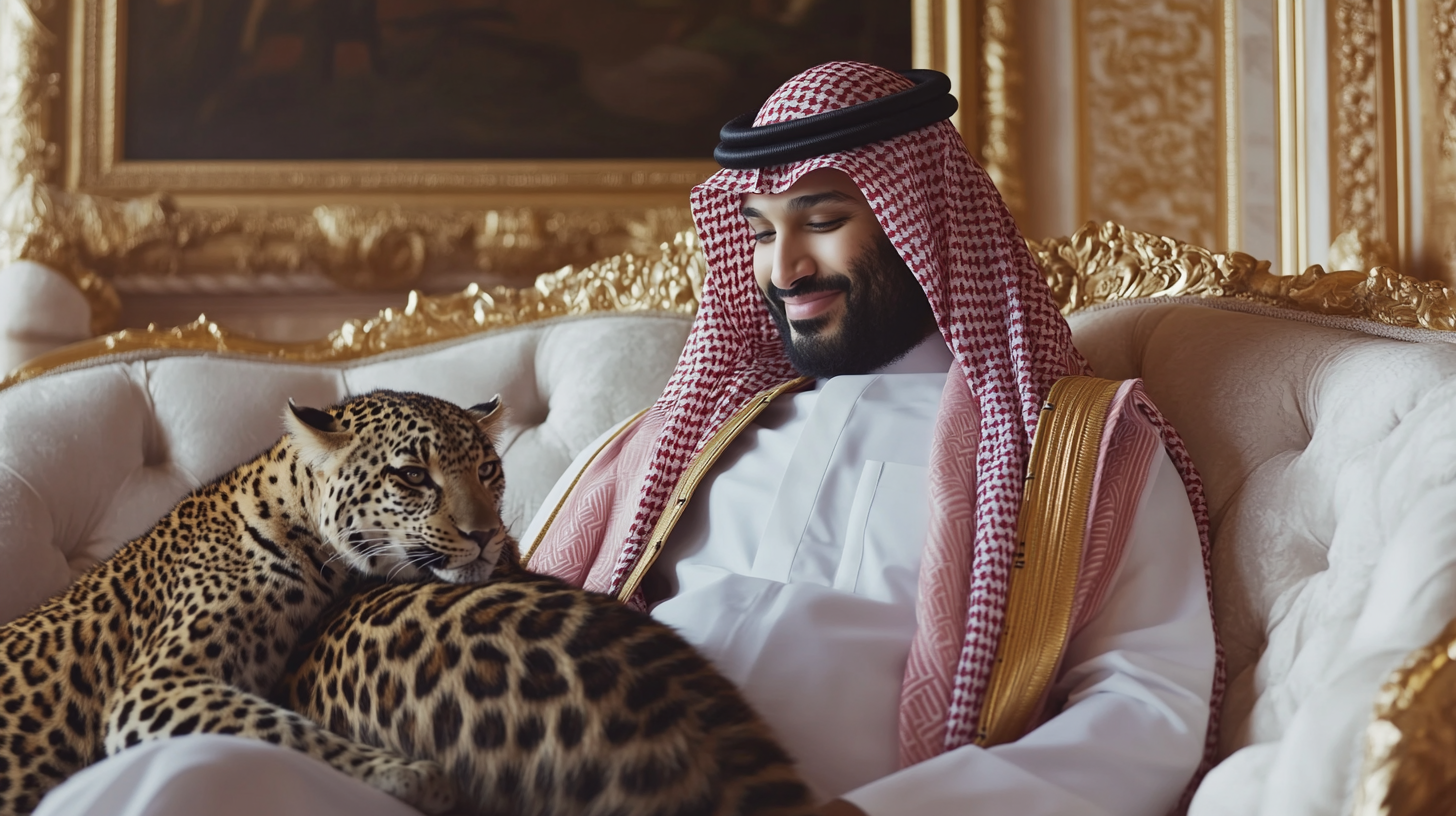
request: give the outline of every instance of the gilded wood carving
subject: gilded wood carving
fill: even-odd
[[[1456,620],[1451,621],[1431,643],[1409,655],[1403,665],[1390,676],[1377,696],[1374,719],[1366,729],[1363,764],[1352,816],[1441,816],[1449,813],[1456,798],[1456,730],[1451,727],[1456,718]]]
[[[649,255],[620,254],[582,268],[568,267],[538,277],[533,287],[484,289],[473,285],[460,294],[431,297],[412,291],[403,310],[386,310],[372,319],[351,321],[319,341],[289,344],[266,342],[235,334],[203,317],[183,327],[120,331],[58,350],[29,361],[0,382],[1,387],[102,356],[133,352],[179,351],[251,355],[295,362],[339,362],[441,342],[552,317],[619,311],[652,311],[686,315],[695,313],[707,265],[693,233],[684,232]],[[1442,284],[1405,277],[1388,268],[1328,273],[1316,265],[1297,276],[1271,275],[1268,263],[1243,253],[1218,253],[1174,239],[1137,231],[1109,222],[1088,224],[1070,236],[1028,243],[1064,313],[1114,301],[1162,297],[1234,298],[1294,310],[1367,319],[1395,326],[1456,331],[1456,298]]]
[[[1269,273],[1270,263],[1239,252],[1218,253],[1176,239],[1135,231],[1111,222],[1087,225],[1069,237],[1029,242],[1064,313],[1107,302],[1137,298],[1182,296],[1242,299],[1286,309],[1366,319],[1395,326],[1456,331],[1456,296],[1440,281],[1422,281],[1381,266],[1367,271],[1327,271],[1315,264],[1299,275],[1286,276]]]

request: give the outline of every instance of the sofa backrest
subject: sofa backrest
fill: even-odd
[[[0,622],[8,621],[65,587],[74,577],[149,527],[187,492],[262,451],[280,436],[287,399],[318,408],[378,388],[423,392],[468,406],[501,394],[507,412],[500,447],[508,480],[502,515],[519,533],[576,453],[618,421],[648,406],[660,393],[678,357],[691,321],[686,316],[638,313],[546,320],[408,352],[347,363],[306,365],[192,354],[133,360],[106,359],[84,368],[43,376],[0,391]]]
[[[1143,379],[1151,396],[1180,431],[1205,482],[1212,520],[1216,617],[1228,662],[1229,691],[1223,710],[1223,753],[1284,736],[1310,701],[1340,683],[1340,675],[1376,655],[1383,666],[1347,690],[1367,718],[1378,681],[1409,651],[1428,642],[1456,612],[1456,337],[1446,332],[1402,332],[1416,342],[1367,334],[1384,327],[1348,320],[1354,330],[1314,324],[1298,314],[1268,310],[1252,313],[1185,303],[1145,302],[1077,313],[1070,318],[1077,344],[1101,377]]]

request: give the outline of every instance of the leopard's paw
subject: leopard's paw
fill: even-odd
[[[454,783],[450,780],[442,766],[429,759],[395,764],[375,771],[370,781],[377,788],[396,797],[428,816],[441,816],[454,808],[457,800]]]

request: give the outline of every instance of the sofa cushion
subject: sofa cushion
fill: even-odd
[[[418,391],[470,406],[501,393],[507,413],[499,444],[508,481],[502,515],[519,532],[573,456],[604,430],[651,403],[660,393],[678,357],[691,321],[683,316],[624,314],[542,321],[450,343],[340,364],[303,365],[206,355],[172,355],[149,359],[101,360],[82,369],[53,373],[0,391],[0,564],[0,622],[8,621],[66,586],[72,578],[146,530],[187,492],[262,451],[281,435],[281,416],[290,397],[301,405],[324,406],[375,388]]]
[[[1456,611],[1456,425],[1450,420],[1456,394],[1456,338],[1436,333],[1407,333],[1426,342],[1410,342],[1308,323],[1289,313],[1248,313],[1197,305],[1142,303],[1084,312],[1072,317],[1076,341],[1101,377],[1143,377],[1151,396],[1182,434],[1205,482],[1211,511],[1216,618],[1228,660],[1228,691],[1222,714],[1221,756],[1234,755],[1204,782],[1193,813],[1344,813],[1359,758],[1361,734],[1381,680],[1409,651],[1431,640]]]

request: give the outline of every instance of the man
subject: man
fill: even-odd
[[[1201,491],[1180,443],[1134,383],[1092,385],[1094,432],[1065,416],[1090,378],[1061,379],[1087,368],[999,197],[946,119],[955,108],[944,76],[839,62],[809,70],[778,89],[752,122],[730,122],[716,156],[727,168],[694,190],[692,207],[710,265],[699,316],[668,390],[652,409],[574,465],[523,541],[535,544],[530,566],[646,606],[697,644],[744,692],[775,729],[831,813],[1163,813],[1177,805],[1203,754],[1219,673],[1207,591]],[[1044,447],[1081,433],[1098,459],[1067,492],[1035,480],[1027,465],[1037,422],[1059,429]],[[1039,531],[1080,494],[1082,514],[1063,527],[1072,550],[1057,550]],[[1063,472],[1047,457],[1042,477]]]
[[[1177,805],[1200,763],[1220,682],[1207,590],[1205,521],[1200,489],[1181,446],[1136,385],[1083,378],[1086,366],[999,197],[946,119],[955,108],[943,76],[834,62],[808,71],[780,87],[752,121],[730,123],[716,157],[728,168],[694,190],[692,207],[710,265],[697,321],[668,388],[652,409],[587,450],[563,478],[522,540],[533,549],[530,566],[642,606],[678,629],[739,685],[797,760],[828,815],[995,813],[1164,814]],[[113,774],[134,802],[160,802],[171,780],[205,778],[226,757],[228,779],[270,774],[288,795],[261,787],[236,794],[241,811],[275,809],[307,795],[310,812],[398,813],[345,777],[308,769],[282,751],[206,743],[186,770],[151,773],[145,756]]]

